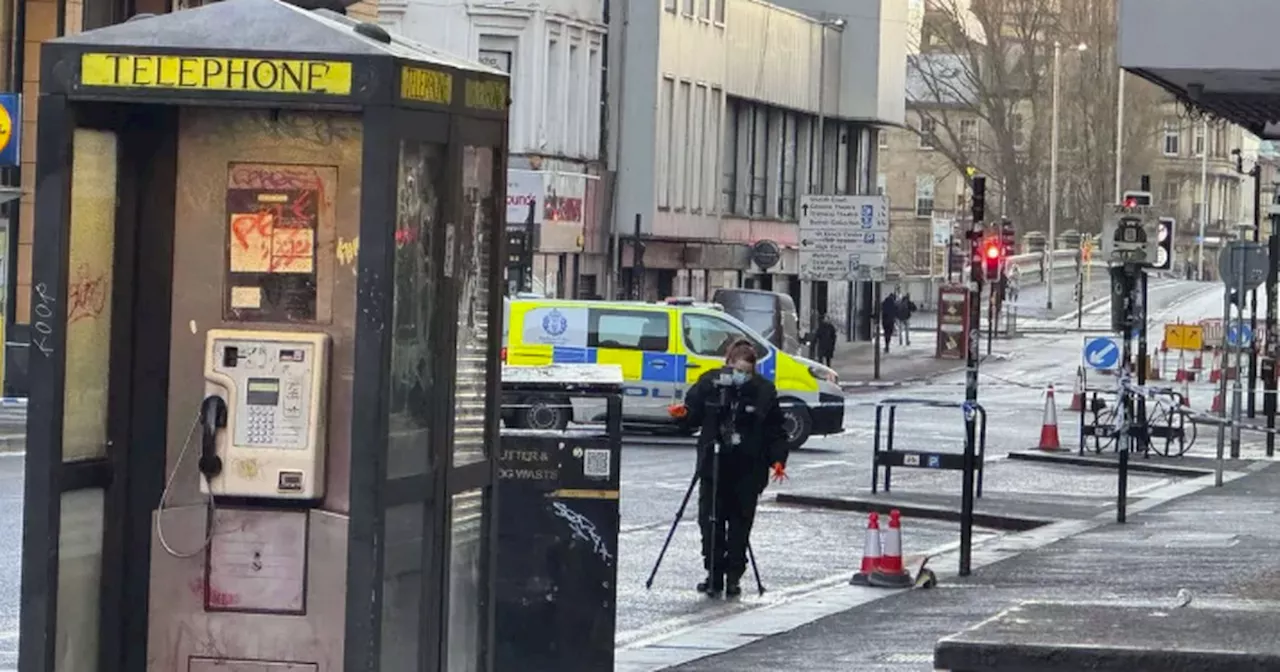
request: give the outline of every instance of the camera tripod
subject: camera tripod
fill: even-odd
[[[709,519],[712,534],[710,541],[710,551],[708,555],[709,569],[709,577],[715,578],[717,561],[716,544],[718,533],[718,522],[720,466],[721,447],[725,437],[730,436],[732,431],[732,413],[728,413],[728,419],[722,418],[719,437],[713,442],[712,451],[711,509]],[[703,459],[699,457],[693,476],[673,521],[657,559],[645,584],[646,589],[650,589],[663,559],[667,551],[686,509],[692,494],[699,480]],[[757,586],[759,595],[764,595],[765,591],[749,539],[746,543],[747,554]],[[727,390],[722,387],[720,408],[726,408]]]

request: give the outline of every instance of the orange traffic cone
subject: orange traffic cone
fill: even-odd
[[[871,512],[868,517],[868,524],[864,541],[864,551],[859,571],[854,574],[850,581],[850,585],[869,585],[869,576],[878,569],[881,561],[881,537],[879,527],[879,513]]]
[[[1057,424],[1056,407],[1054,396],[1054,386],[1050,384],[1047,390],[1042,427],[1038,449],[1045,451],[1056,451],[1061,449]]]
[[[870,585],[878,587],[895,588],[909,587],[912,583],[912,579],[905,569],[902,554],[902,546],[900,512],[895,509],[890,511],[888,527],[883,536],[882,556],[878,566],[871,574],[868,580]]]
[[[1077,367],[1077,374],[1073,388],[1071,403],[1069,410],[1074,411],[1084,411],[1085,399],[1082,382],[1083,374],[1083,367]]]
[[[1193,359],[1192,363],[1191,368],[1193,372],[1198,372],[1203,371],[1203,361],[1202,359],[1203,351],[1197,351]]]
[[[1223,410],[1223,402],[1221,394],[1219,391],[1215,391],[1212,401],[1210,412],[1213,413],[1221,413]]]
[[[1210,372],[1209,381],[1211,383],[1220,383],[1223,373],[1220,366],[1220,358],[1217,356],[1211,356],[1211,364],[1212,368]]]
[[[1154,352],[1147,358],[1147,365],[1146,380],[1161,380],[1161,373],[1160,366],[1158,366],[1158,353]]]

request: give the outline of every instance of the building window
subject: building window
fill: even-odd
[[[724,117],[724,146],[720,159],[722,166],[722,173],[721,200],[720,209],[722,213],[736,213],[738,206],[737,200],[738,164],[739,154],[741,147],[739,142],[740,134],[740,103],[733,101],[726,101],[726,113]],[[713,98],[718,99],[718,90]]]
[[[683,11],[684,15],[689,17],[693,17],[695,13],[695,8],[696,0],[683,0],[684,7]]]
[[[709,211],[714,210],[717,197],[715,178],[717,170],[718,152],[718,145],[722,132],[721,91],[716,88],[710,88],[708,96],[708,103],[709,111],[706,129],[703,136],[705,145],[704,152],[703,184],[705,208]]]
[[[705,140],[707,107],[707,86],[699,85],[694,88],[694,99],[691,111],[692,118],[691,122],[692,136],[688,144],[687,156],[690,179],[689,194],[689,206],[694,212],[699,212],[703,209]]]
[[[888,149],[889,146],[888,129],[876,129],[877,139],[877,145],[879,149]]]
[[[677,0],[664,0],[664,8],[666,11],[674,13],[677,8]]]
[[[877,173],[876,182],[876,191],[877,195],[884,196],[887,192],[887,174],[880,172],[882,173]]]
[[[919,149],[933,149],[936,138],[936,120],[929,117],[921,117],[919,125]]]
[[[749,166],[749,206],[748,215],[755,217],[763,217],[766,213],[766,202],[768,175],[768,109],[758,105],[750,105],[747,109],[747,114],[750,119],[748,133],[750,151]]]
[[[976,119],[962,119],[960,122],[960,138],[963,150],[971,152],[976,150],[978,146],[978,124]]]
[[[552,39],[547,42],[547,70],[545,74],[547,81],[544,117],[545,134],[548,146],[558,149],[564,126],[564,113],[565,105],[561,94],[562,60],[560,45],[557,40]]]
[[[579,156],[582,152],[582,137],[585,127],[582,119],[585,101],[577,95],[573,95],[567,108],[568,116],[564,147],[565,154],[569,156]],[[568,54],[568,76],[571,83],[570,91],[581,92],[583,88],[578,85],[582,80],[582,64],[580,60],[581,49],[575,44],[570,44]]]
[[[715,23],[722,24],[725,22],[726,10],[725,6],[726,0],[713,0],[714,6],[714,15],[713,20]]]
[[[787,112],[782,115],[782,134],[781,160],[779,168],[780,186],[777,207],[778,214],[781,219],[790,220],[795,220],[797,168],[798,164],[797,149],[799,141],[799,124],[795,114]]]
[[[1164,125],[1163,142],[1162,152],[1167,156],[1177,156],[1179,153],[1179,129],[1177,123],[1172,121],[1166,121]]]
[[[934,207],[935,179],[933,175],[918,175],[916,181],[915,210],[916,208],[916,217],[927,218],[932,216]]]
[[[1205,149],[1206,138],[1204,125],[1202,124],[1195,127],[1194,136],[1194,151],[1196,157],[1202,157],[1205,153]]]
[[[1163,193],[1161,199],[1164,203],[1172,203],[1176,205],[1180,191],[1180,186],[1178,182],[1173,180],[1168,180],[1163,187]]]
[[[669,186],[670,182],[669,176],[672,171],[671,158],[674,154],[675,145],[672,140],[673,136],[672,129],[675,87],[674,79],[663,76],[660,88],[658,128],[658,149],[657,155],[658,187],[657,203],[659,208],[669,208],[671,195]]]
[[[711,14],[711,6],[712,0],[699,0],[699,18],[706,20],[710,20]]]
[[[1020,149],[1025,147],[1027,139],[1024,119],[1022,114],[1018,113],[1014,113],[1010,115],[1010,128],[1013,138],[1014,147]]]
[[[601,84],[602,74],[600,57],[601,53],[599,44],[593,42],[588,53],[588,62],[589,92],[586,109],[587,119],[587,134],[584,145],[584,153],[590,157],[599,157],[600,129],[600,110],[598,106],[601,100]]]
[[[688,208],[689,157],[690,151],[692,86],[690,82],[683,81],[679,82],[679,93],[676,103],[676,111],[672,123],[674,144],[672,150],[672,156],[675,163],[673,207],[680,209]]]

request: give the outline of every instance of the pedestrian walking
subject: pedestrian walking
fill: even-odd
[[[890,345],[892,337],[894,333],[897,319],[897,305],[895,297],[895,293],[891,293],[882,300],[880,317],[884,343],[884,353],[890,352]]]
[[[786,479],[785,466],[789,451],[783,417],[774,384],[756,373],[758,353],[749,341],[739,340],[728,349],[725,368],[717,368],[703,374],[685,396],[682,412],[684,426],[701,429],[698,441],[699,487],[698,517],[702,536],[702,554],[707,576],[696,588],[700,592],[715,596],[723,590],[726,597],[735,597],[741,594],[740,580],[747,567],[749,538],[759,497],[768,484],[771,472],[775,481]],[[719,445],[718,459],[712,456],[717,441]]]
[[[906,292],[897,302],[896,309],[898,324],[898,335],[899,345],[903,345],[910,346],[910,322],[913,315],[918,308],[911,299],[910,294]]]
[[[829,316],[824,314],[820,317],[816,333],[816,338],[818,361],[829,367],[831,366],[832,360],[837,339],[837,331]]]

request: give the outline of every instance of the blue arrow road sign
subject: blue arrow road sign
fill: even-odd
[[[1120,362],[1121,354],[1121,346],[1117,339],[1110,337],[1087,338],[1084,343],[1083,354],[1084,361],[1087,366],[1094,369],[1103,370],[1115,369]]]
[[[1246,323],[1231,323],[1226,332],[1227,341],[1230,346],[1237,347],[1244,347],[1251,344],[1253,335],[1250,325]]]

